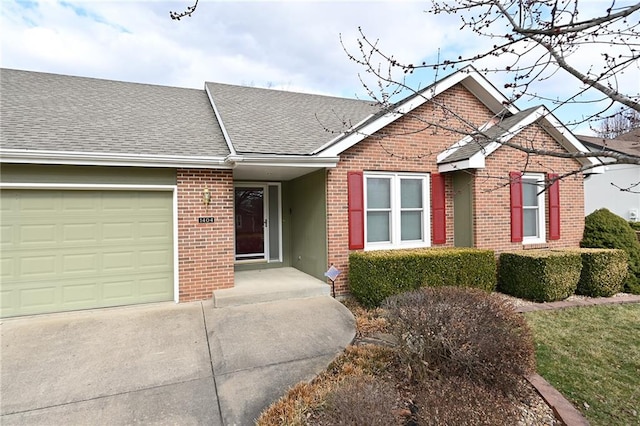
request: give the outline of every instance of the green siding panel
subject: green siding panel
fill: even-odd
[[[117,167],[85,166],[43,165],[8,164],[3,164],[0,173],[2,182],[7,183],[70,183],[93,184],[126,184],[149,185],[177,185],[176,169],[163,168]],[[82,200],[77,201],[82,204]]]
[[[457,247],[474,247],[473,213],[473,176],[465,171],[460,171],[453,173],[454,201],[454,245]]]
[[[304,272],[321,280],[325,281],[324,272],[328,269],[327,260],[326,197],[326,170],[320,170],[291,181],[291,208],[290,212],[291,230],[291,240],[292,266]]]
[[[0,192],[0,206],[2,228],[1,247],[2,280],[0,284],[0,317],[43,313],[173,300],[173,222],[172,193],[167,191],[11,190]]]

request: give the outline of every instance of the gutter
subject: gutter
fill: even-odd
[[[11,149],[0,149],[0,163],[19,163],[70,165],[111,166],[150,167],[189,168],[218,169],[230,169],[229,165],[225,163],[224,157],[199,157],[181,156],[126,154],[120,153],[98,153],[76,152],[23,150]]]

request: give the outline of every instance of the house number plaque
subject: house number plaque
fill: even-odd
[[[214,223],[214,217],[199,217],[198,219],[198,223]]]

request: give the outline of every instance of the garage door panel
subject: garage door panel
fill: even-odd
[[[108,280],[102,283],[102,288],[103,292],[102,297],[104,301],[108,303],[110,302],[119,304],[122,303],[126,304],[128,300],[131,300],[135,295],[135,280],[124,277],[118,280]]]
[[[24,225],[19,228],[19,237],[21,245],[26,245],[55,244],[57,241],[56,226],[51,224],[35,224],[31,225]]]
[[[166,270],[168,265],[170,265],[172,261],[172,252],[168,250],[144,250],[139,252],[140,256],[139,263],[141,269],[157,269]]]
[[[65,254],[61,255],[62,261],[62,274],[99,274],[99,255],[95,253],[72,253],[70,254]]]
[[[154,241],[171,239],[171,235],[172,223],[165,221],[141,221],[139,225],[140,234],[139,237],[143,242],[149,242],[152,238]]]
[[[30,279],[45,278],[48,276],[55,277],[57,274],[57,256],[49,254],[45,252],[47,254],[24,255],[19,257],[19,268],[17,272],[23,278],[28,280]]]
[[[114,222],[110,223],[102,223],[102,240],[106,242],[113,242],[124,243],[131,242],[135,241],[135,233],[134,231],[135,227],[133,222]]]
[[[123,251],[105,252],[102,257],[104,270],[119,273],[135,271],[136,263],[136,255],[134,251],[128,250]]]
[[[2,279],[0,286],[0,317],[160,301],[173,300],[173,198],[171,192],[100,191],[3,190],[0,196],[2,219],[1,255]],[[38,212],[38,207],[49,206]]]
[[[138,201],[140,197],[144,197],[144,194],[140,194],[135,200],[129,200],[121,198],[114,194],[110,193],[106,193],[102,198],[102,205],[101,207],[105,213],[116,214],[125,214],[128,212],[132,212],[133,210],[138,208]]]
[[[164,300],[167,296],[167,292],[162,290],[165,289],[170,285],[172,281],[163,274],[156,277],[147,278],[140,280],[140,284],[139,287],[141,295],[150,296],[155,296],[159,301]]]
[[[60,204],[61,213],[68,214],[75,214],[93,212],[99,209],[100,199],[96,197],[94,191],[69,191],[61,195],[60,201],[61,205]]]
[[[89,306],[93,306],[99,298],[100,295],[99,284],[95,282],[83,282],[85,283],[72,284],[68,283],[62,287],[62,303],[68,306],[74,306],[80,309]]]
[[[0,261],[0,277],[4,280],[13,277],[14,273],[14,267],[13,269],[14,262],[12,258],[7,257],[3,257]]]
[[[58,289],[53,284],[45,287],[31,288],[23,288],[18,290],[18,306],[20,310],[28,310],[29,312],[38,311],[44,309],[46,310],[57,305],[56,294]]]
[[[22,215],[29,216],[33,215],[37,217],[42,217],[43,214],[55,214],[59,211],[60,205],[60,199],[51,199],[50,196],[49,191],[35,191],[27,197],[18,196],[17,200],[17,212]]]
[[[75,223],[71,224],[62,224],[62,239],[68,244],[76,243],[87,244],[98,244],[99,240],[99,226],[95,223]]]
[[[15,240],[13,231],[14,227],[10,225],[2,224],[0,227],[0,249],[4,249],[6,245],[7,246],[13,244]]]

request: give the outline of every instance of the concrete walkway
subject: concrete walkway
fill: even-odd
[[[302,380],[309,380],[326,367],[355,337],[354,317],[344,306],[330,297],[323,296],[215,309],[211,301],[180,304],[167,303],[8,319],[1,321],[0,382],[0,424],[5,425],[29,425],[60,424],[71,425],[168,424],[191,425],[251,425],[263,409],[276,400],[291,386]]]

